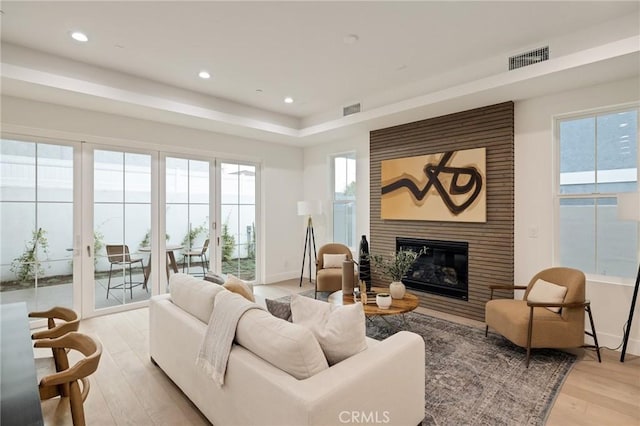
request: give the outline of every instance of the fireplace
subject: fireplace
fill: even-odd
[[[468,300],[468,242],[444,241],[397,237],[396,242],[396,250],[404,249],[419,252],[424,248],[424,253],[420,255],[402,280],[405,285],[410,288],[456,299]]]

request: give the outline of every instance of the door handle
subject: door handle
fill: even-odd
[[[88,257],[91,257],[91,246],[89,245],[87,245],[87,251]]]

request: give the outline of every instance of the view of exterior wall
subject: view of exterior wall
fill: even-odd
[[[489,297],[488,284],[513,285],[514,234],[514,149],[513,102],[494,105],[370,132],[370,205],[371,251],[375,254],[387,254],[395,252],[395,237],[413,237],[433,240],[464,241],[469,242],[469,299],[465,301],[419,292],[421,306],[454,314],[480,321],[484,321],[484,306]],[[486,223],[469,223],[426,221],[402,221],[381,219],[380,201],[381,195],[381,164],[382,160],[486,147],[486,188],[487,214]],[[374,274],[373,285],[388,286],[386,280]],[[499,297],[512,297],[512,293],[500,293]]]

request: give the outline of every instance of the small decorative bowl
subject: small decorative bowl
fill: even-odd
[[[389,309],[392,303],[392,299],[389,293],[378,293],[376,296],[376,302],[377,306],[381,309]]]

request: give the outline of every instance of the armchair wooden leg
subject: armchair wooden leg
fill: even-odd
[[[486,324],[485,331],[485,337],[488,337],[488,330],[489,326],[487,325]]]
[[[588,314],[591,328],[591,332],[585,331],[585,335],[586,334],[592,337],[594,341],[594,345],[585,345],[585,347],[595,347],[599,363],[601,363],[601,359],[600,348],[598,343],[597,336],[593,319],[592,313],[590,308],[590,304],[588,304],[584,307]]]
[[[528,326],[527,345],[526,364],[526,368],[528,368],[529,367],[531,348],[532,333],[533,323],[533,319],[534,307],[531,307],[530,310],[529,322]]]
[[[72,382],[70,386],[70,390],[71,394],[69,400],[71,411],[72,417],[72,421],[74,426],[85,426],[85,419],[83,405],[82,395],[80,390],[78,380]]]

